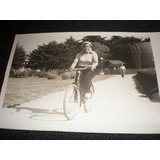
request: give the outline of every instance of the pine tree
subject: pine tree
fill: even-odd
[[[18,43],[15,50],[15,52],[12,64],[12,69],[15,69],[16,70],[20,68],[25,66],[26,55],[26,51],[24,49],[22,45],[21,47]]]

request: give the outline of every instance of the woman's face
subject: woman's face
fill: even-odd
[[[91,49],[89,44],[85,44],[83,47],[83,51],[86,53],[88,53],[92,50]]]

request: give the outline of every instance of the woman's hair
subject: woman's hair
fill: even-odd
[[[86,41],[82,43],[82,47],[83,49],[84,45],[89,44],[89,45],[92,49],[92,44],[88,41]]]

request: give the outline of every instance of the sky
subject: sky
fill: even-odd
[[[107,37],[107,39],[109,39],[114,35],[119,35],[123,37],[128,36],[133,36],[139,38],[146,38],[150,37],[146,34],[142,33],[134,33],[120,32],[122,33],[114,32],[59,32],[55,33],[51,32],[49,33],[45,33],[27,34],[20,34],[16,35],[16,36],[15,40],[21,45],[23,45],[23,47],[26,52],[26,54],[29,54],[32,50],[36,49],[38,45],[48,44],[50,42],[54,40],[58,42],[59,43],[64,42],[66,39],[71,37],[71,36],[76,40],[80,40],[84,37],[88,35],[97,35],[103,37]]]

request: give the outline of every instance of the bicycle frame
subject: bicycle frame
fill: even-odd
[[[80,85],[81,83],[82,74],[82,70],[85,70],[85,68],[76,68],[72,70],[77,72],[76,73],[76,74],[74,83],[70,85],[66,91],[63,104],[64,108],[64,113],[67,119],[69,120],[73,119],[76,115],[78,107],[75,107],[75,104],[77,104],[80,108],[83,103],[84,107],[85,112],[89,112],[89,111],[91,107],[90,101],[89,103],[88,101],[89,99],[84,97],[84,95],[83,90],[82,90]],[[92,84],[93,92],[94,90],[93,86]],[[70,93],[71,90],[71,94]],[[69,96],[71,95],[71,97]]]
[[[78,88],[79,89],[80,89],[80,85],[82,74],[82,73],[79,69],[76,73],[75,81],[74,84],[76,84]]]
[[[86,70],[88,68],[86,67],[84,68],[74,68],[73,71],[76,71],[76,75],[74,84],[77,85],[77,86],[80,91],[80,84],[82,76],[82,70]]]

